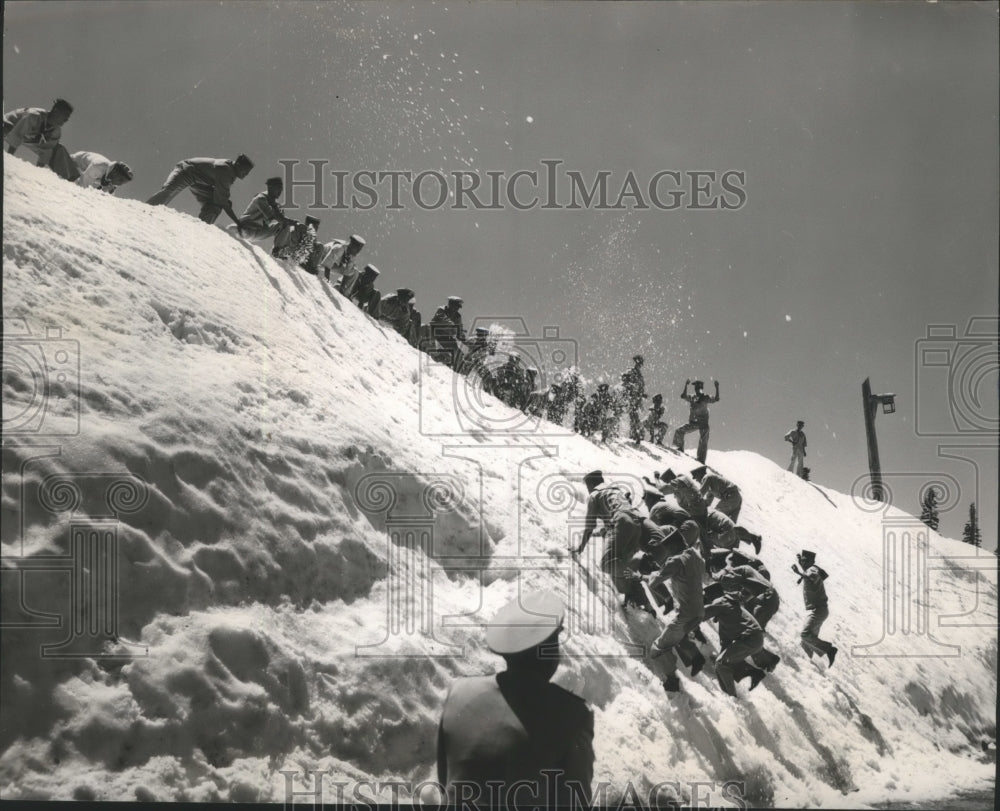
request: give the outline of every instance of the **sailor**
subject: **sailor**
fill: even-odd
[[[439,727],[437,754],[438,781],[446,788],[451,803],[471,801],[474,806],[531,804],[545,807],[578,802],[589,808],[594,764],[593,739],[594,715],[583,699],[550,682],[560,663],[559,637],[566,609],[561,599],[550,591],[524,594],[504,606],[487,626],[486,647],[504,658],[507,669],[496,674],[461,678],[453,684],[446,698]]]

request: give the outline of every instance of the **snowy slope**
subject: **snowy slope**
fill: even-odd
[[[664,696],[656,666],[630,653],[657,633],[652,619],[607,609],[605,586],[563,553],[583,513],[582,473],[598,466],[629,481],[668,466],[689,470],[695,462],[649,446],[604,448],[550,426],[518,426],[513,412],[488,399],[470,419],[464,382],[374,323],[324,284],[183,214],[76,188],[15,158],[4,165],[4,320],[3,616],[0,793],[5,798],[284,800],[289,773],[326,769],[332,781],[433,779],[435,728],[446,689],[456,676],[489,672],[500,663],[483,646],[481,624],[522,588],[553,587],[572,603],[560,682],[594,703],[596,772],[611,802],[632,785],[644,802],[655,783],[675,781],[660,794],[692,800],[691,781],[737,782],[751,804],[858,806],[879,800],[932,798],[993,781],[980,745],[995,738],[997,577],[963,545],[931,533],[927,560],[917,544],[891,543],[914,526],[911,518],[799,480],[766,459],[744,452],[710,452],[708,461],[744,489],[743,523],[757,532],[784,603],[768,629],[783,664],[740,703],[722,695],[709,669],[674,698]],[[101,647],[88,633],[88,614],[66,647],[67,628],[42,625],[72,615],[69,583],[89,583],[97,566],[73,556],[75,532],[99,519],[117,566],[117,611],[118,642]],[[834,669],[806,658],[797,644],[804,611],[790,564],[803,546],[815,550],[828,571],[832,613],[823,634],[842,648]],[[929,622],[883,610],[884,536],[891,550],[912,549],[920,581],[902,574],[902,557],[888,566],[888,587],[918,589],[888,604],[903,611],[925,605]],[[593,573],[602,543],[597,538],[582,559]]]

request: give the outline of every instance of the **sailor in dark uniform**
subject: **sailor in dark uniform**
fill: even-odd
[[[577,802],[584,808],[590,805],[593,770],[593,714],[583,699],[550,682],[559,664],[559,637],[565,611],[564,603],[550,591],[526,594],[506,605],[489,624],[485,639],[490,650],[504,657],[508,669],[494,675],[463,678],[454,683],[446,699],[439,728],[437,757],[438,779],[448,792],[449,800],[485,804],[549,806]]]
[[[593,535],[598,518],[604,522],[606,529],[605,537],[606,545],[599,566],[611,579],[618,592],[628,596],[635,587],[635,581],[629,576],[633,558],[638,551],[649,551],[663,542],[665,535],[661,529],[632,506],[630,492],[624,485],[604,482],[602,471],[597,470],[589,473],[583,479],[588,492],[586,518],[580,543],[569,550],[574,556],[582,553]]]
[[[803,550],[796,556],[801,569],[795,569],[802,584],[805,607],[808,613],[806,625],[801,634],[801,645],[811,659],[814,655],[827,656],[831,667],[839,649],[831,643],[819,637],[819,631],[829,615],[828,601],[824,581],[828,574],[815,564],[816,554],[808,550]]]

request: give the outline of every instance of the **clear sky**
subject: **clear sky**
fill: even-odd
[[[63,136],[70,149],[91,149],[130,163],[137,176],[119,195],[147,198],[182,157],[252,155],[258,168],[234,190],[238,210],[285,159],[324,160],[340,171],[542,172],[544,159],[589,178],[608,170],[613,198],[631,171],[643,187],[658,171],[742,171],[746,203],[737,210],[579,210],[421,211],[407,201],[402,210],[317,210],[325,237],[364,234],[367,258],[382,270],[382,287],[411,286],[425,315],[451,293],[465,297],[464,316],[521,316],[536,335],[549,324],[576,342],[584,375],[617,379],[637,350],[645,353],[647,385],[665,394],[671,431],[687,417],[678,396],[685,378],[720,379],[722,400],[712,411],[712,447],[753,450],[785,465],[789,447],[781,437],[799,418],[805,421],[813,480],[845,491],[868,469],[859,388],[867,375],[877,393],[896,392],[897,412],[877,417],[882,464],[897,507],[918,513],[918,494],[929,481],[958,482],[942,514],[942,533],[959,538],[971,500],[979,500],[985,545],[997,543],[997,390],[996,320],[981,336],[962,340],[971,316],[998,316],[998,30],[997,3],[395,3],[7,2],[4,34],[4,110],[68,97],[77,109]],[[923,353],[931,325],[952,325],[958,338],[935,338],[932,356]],[[939,447],[993,444],[984,451]],[[300,215],[312,196],[297,192]]]

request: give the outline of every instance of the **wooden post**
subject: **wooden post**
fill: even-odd
[[[884,501],[879,455],[875,427],[875,417],[879,399],[872,396],[869,378],[866,378],[862,384],[863,406],[867,441],[868,457],[872,486],[872,495],[875,500]]]

